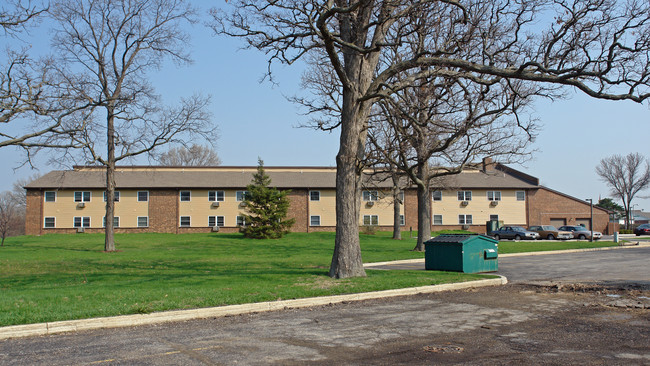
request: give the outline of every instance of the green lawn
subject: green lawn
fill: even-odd
[[[0,250],[0,326],[41,322],[202,307],[370,291],[472,280],[486,276],[430,271],[367,271],[368,277],[333,281],[327,276],[334,243],[334,233],[293,233],[280,240],[248,240],[237,234],[130,234],[116,235],[118,253],[103,253],[103,235],[97,234],[27,236],[8,239]],[[410,252],[416,243],[406,232],[402,241],[391,240],[391,233],[384,232],[374,235],[361,235],[363,262],[372,262],[423,257],[423,253]]]

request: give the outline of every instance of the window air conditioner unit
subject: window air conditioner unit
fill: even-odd
[[[246,202],[242,201],[239,205],[241,207],[246,207],[247,203],[246,205]]]
[[[219,232],[219,226],[213,226],[212,228],[212,232]]]
[[[369,207],[375,206],[374,205],[374,201],[369,201],[365,204]]]
[[[85,207],[85,203],[83,202],[77,204],[77,208],[83,208]]]
[[[496,206],[498,205],[498,201],[491,201],[490,204],[492,206]]]
[[[83,227],[78,227],[77,229],[77,233],[83,233],[85,232],[85,228]]]
[[[218,207],[220,206],[219,202],[215,202],[217,201],[213,202],[212,202],[211,206],[214,207]]]
[[[463,225],[462,228],[464,230],[469,230],[470,226],[468,225]]]
[[[466,206],[470,203],[467,201],[462,201],[461,204],[462,206]]]

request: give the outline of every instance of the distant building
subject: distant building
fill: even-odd
[[[245,188],[250,182],[257,167],[185,167],[125,166],[116,168],[115,228],[117,232],[160,232],[171,233],[210,232],[217,227],[224,232],[236,232],[243,221]],[[432,208],[432,230],[451,229],[465,229],[480,233],[485,232],[487,220],[498,220],[510,225],[583,225],[590,227],[590,203],[539,185],[539,179],[485,158],[480,168],[469,169],[460,174],[437,181],[431,185]],[[101,167],[77,166],[73,170],[53,171],[27,185],[26,234],[33,235],[51,233],[98,232],[103,230],[105,209],[105,169]],[[292,232],[335,231],[336,168],[330,167],[265,167],[274,187],[290,191],[288,196],[291,203],[288,216],[296,220]],[[374,225],[389,231],[393,224],[393,203],[390,180],[377,181],[369,175],[364,175],[364,188],[361,193],[359,225]],[[407,184],[403,192],[400,221],[404,228],[417,228],[417,198],[415,186]],[[594,230],[612,234],[614,224],[609,224],[608,210],[593,207]]]

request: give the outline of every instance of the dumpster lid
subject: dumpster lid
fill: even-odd
[[[496,242],[493,238],[487,237],[483,235],[477,234],[441,234],[425,242],[424,244],[431,243],[456,243],[461,244],[470,239],[477,238],[481,238]]]

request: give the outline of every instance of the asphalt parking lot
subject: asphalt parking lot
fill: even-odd
[[[650,257],[650,247],[577,253],[501,258],[499,273],[508,274],[511,283],[504,286],[338,304],[299,309],[136,327],[98,330],[39,337],[0,340],[0,365],[228,365],[232,364],[253,365],[343,364],[396,365],[454,364],[499,365],[520,364],[637,365],[650,364],[650,267],[646,264]]]

